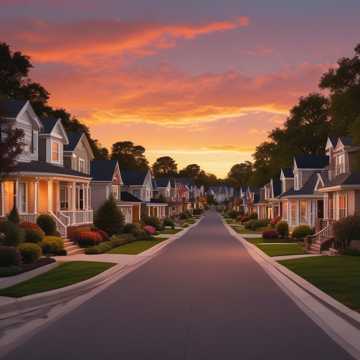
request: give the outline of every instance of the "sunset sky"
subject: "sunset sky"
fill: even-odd
[[[0,0],[0,40],[9,43],[14,50],[20,50],[31,56],[35,67],[31,74],[33,80],[41,82],[51,94],[51,105],[65,108],[89,125],[93,136],[109,148],[114,141],[131,140],[146,147],[149,161],[163,155],[172,155],[181,167],[190,163],[198,163],[207,171],[224,177],[234,163],[249,159],[256,146],[265,139],[269,130],[282,124],[289,109],[300,96],[316,90],[320,76],[342,56],[351,55],[356,44],[360,42],[360,1],[310,0],[297,1],[269,0],[76,0]]]

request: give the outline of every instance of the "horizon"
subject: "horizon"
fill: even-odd
[[[0,29],[3,41],[9,43],[12,49],[30,56],[34,66],[29,76],[44,85],[51,95],[49,105],[64,108],[90,127],[92,136],[109,149],[114,142],[129,140],[145,147],[147,157],[151,164],[160,156],[172,155],[180,169],[191,163],[198,163],[205,171],[224,178],[233,164],[252,159],[255,147],[265,140],[270,130],[283,124],[289,110],[300,97],[316,91],[321,75],[341,57],[351,55],[357,42],[359,2],[346,1],[353,6],[338,7],[335,1],[318,1],[315,5],[309,2],[288,5],[279,0],[264,5],[261,1],[223,1],[220,5],[216,1],[192,3],[174,2],[171,7],[165,0],[154,1],[151,5],[142,0],[117,2],[108,0],[98,4],[94,1],[64,1],[59,4],[42,0],[26,1],[0,0],[2,8]],[[72,5],[71,15],[66,9]]]

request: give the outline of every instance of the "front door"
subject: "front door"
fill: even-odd
[[[324,201],[322,200],[318,200],[317,203],[317,219],[323,219],[324,217]]]

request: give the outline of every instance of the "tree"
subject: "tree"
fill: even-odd
[[[249,183],[252,173],[252,163],[249,161],[247,161],[242,163],[234,165],[229,172],[227,177],[228,183],[236,188],[243,187],[249,185]]]
[[[135,145],[130,141],[124,141],[118,142],[112,145],[111,158],[118,161],[121,169],[136,170],[144,170],[148,169],[148,162],[144,155],[145,151],[145,148],[139,145]]]
[[[0,133],[0,179],[13,170],[17,156],[23,151],[23,140],[24,134],[23,130],[19,129],[13,130],[9,128],[4,128]]]
[[[153,173],[155,177],[170,176],[175,176],[177,173],[177,165],[174,159],[169,156],[165,156],[158,158],[154,163],[152,167]]]
[[[197,164],[188,164],[184,169],[180,170],[179,175],[179,176],[184,177],[188,177],[194,180],[196,180],[199,176],[201,172],[201,169],[199,165]]]

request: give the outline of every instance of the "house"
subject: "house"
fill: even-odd
[[[265,186],[261,188],[260,187],[258,195],[255,199],[254,205],[255,207],[258,218],[259,219],[267,219],[268,217],[268,204],[266,200],[265,202]]]
[[[150,170],[139,171],[129,170],[121,170],[122,178],[124,182],[124,190],[126,191],[142,202],[142,210],[141,212],[142,216],[153,216],[157,217],[161,219],[166,217],[166,213],[167,203],[153,198],[154,192],[154,187],[152,175]]]
[[[171,195],[171,183],[170,178],[166,177],[160,177],[162,178],[158,178],[154,179],[153,184],[154,190],[153,195],[154,199],[158,199],[168,201],[170,201]]]
[[[183,192],[184,190],[183,185],[178,182],[176,182],[175,178],[170,178],[170,199],[168,203],[167,215],[171,217],[172,216],[176,216],[182,213],[183,209],[183,204],[182,200]]]
[[[226,185],[220,185],[216,186],[211,186],[208,191],[209,195],[212,195],[214,199],[218,204],[222,204],[228,201],[233,197],[234,193],[234,188],[231,187]]]
[[[16,165],[12,172],[7,174],[0,187],[0,216],[5,217],[15,205],[23,221],[35,222],[39,214],[50,214],[55,220],[58,230],[62,236],[66,236],[69,227],[92,223],[93,215],[90,200],[90,182],[91,178],[88,169],[83,168],[83,172],[64,166],[64,147],[70,144],[69,139],[60,119],[52,118],[46,118],[40,119],[36,114],[28,101],[5,100],[0,103],[0,115],[1,133],[6,127],[22,129],[24,133],[24,144],[22,153],[18,156]],[[89,153],[84,161],[90,161],[92,154]]]
[[[265,200],[267,203],[267,218],[270,219],[275,219],[281,216],[282,212],[280,196],[282,192],[282,185],[280,177],[281,175],[272,178],[265,188]]]
[[[329,158],[329,166],[328,177],[323,176],[319,176],[318,183],[319,191],[324,197],[324,218],[325,222],[324,226],[330,225],[335,221],[344,217],[360,213],[360,169],[359,165],[360,151],[360,145],[353,144],[352,137],[340,137],[336,139],[328,138],[326,146],[326,153]]]
[[[292,187],[280,195],[282,210],[282,219],[288,222],[290,229],[303,224],[315,227],[318,220],[323,218],[323,195],[319,192],[318,181],[319,176],[326,177],[329,163],[329,156],[304,155],[294,157],[293,164],[293,187]],[[290,172],[285,173],[283,169],[281,177],[281,189],[287,189],[291,183],[289,176]]]

